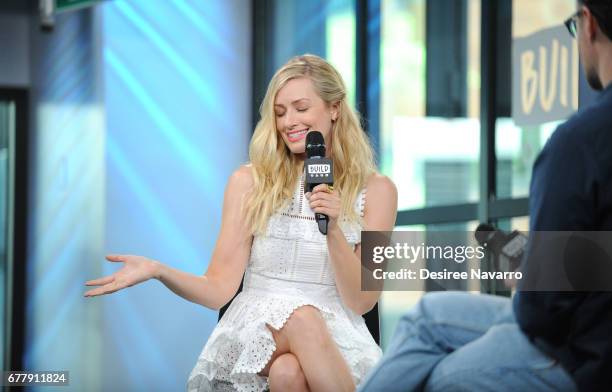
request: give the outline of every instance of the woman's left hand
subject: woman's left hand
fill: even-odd
[[[312,193],[309,192],[305,194],[306,197],[309,202],[310,208],[315,212],[327,215],[329,218],[328,228],[331,229],[336,226],[338,217],[339,217],[341,209],[341,201],[337,190],[333,190],[333,187],[330,187],[326,184],[319,184],[313,189]]]

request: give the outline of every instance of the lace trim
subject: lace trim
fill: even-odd
[[[211,337],[190,377],[188,385],[190,391],[212,390],[214,383],[225,382],[230,383],[237,391],[264,391],[267,387],[267,378],[257,374],[267,365],[276,349],[276,345],[271,332],[265,324],[277,330],[281,329],[298,308],[308,305],[316,307],[321,313],[343,356],[349,365],[352,374],[357,383],[375,363],[381,355],[380,349],[372,342],[372,348],[363,338],[370,335],[364,324],[357,324],[337,315],[344,313],[343,309],[337,305],[329,307],[317,301],[305,298],[268,298],[263,302],[252,295],[242,296],[236,307],[230,307]],[[254,307],[253,311],[245,313],[245,307]],[[260,309],[261,304],[266,304],[266,310]]]
[[[299,202],[298,213],[301,213],[303,204],[303,201],[305,197],[304,194],[304,177],[305,176],[301,175],[299,181],[299,187],[298,194]]]
[[[316,224],[314,216],[310,216],[301,215],[302,207],[302,198],[300,198],[298,211],[292,208],[272,215],[269,220],[265,236],[267,236],[284,239],[292,239],[322,243],[326,241],[325,236],[320,233]],[[357,244],[361,242],[361,233],[362,227],[360,223],[345,220],[341,220],[339,224],[349,244]],[[364,188],[358,196],[355,203],[355,209],[361,218],[364,214],[366,198],[366,189]]]
[[[365,207],[366,199],[367,188],[364,188],[361,192],[360,196],[358,197],[359,201],[358,205],[359,215],[359,216],[363,217],[364,215],[364,211]]]
[[[304,202],[305,198],[304,193],[305,192],[303,175],[298,180],[299,185],[293,195],[291,201],[284,211],[281,211],[277,214],[294,218],[315,221],[314,217],[303,215]],[[361,192],[358,194],[354,204],[354,207],[359,216],[364,217],[364,212],[366,200],[366,194],[367,188],[363,188]]]
[[[313,217],[309,217],[298,215],[291,214],[287,213],[281,213],[281,215],[286,216],[290,218],[300,219],[307,220],[315,221],[315,218]]]

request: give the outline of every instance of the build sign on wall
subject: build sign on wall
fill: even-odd
[[[579,58],[576,42],[568,33],[563,25],[546,29],[527,36],[515,39],[513,43],[513,84],[512,118],[517,126],[534,125],[566,118],[578,109],[579,67]]]

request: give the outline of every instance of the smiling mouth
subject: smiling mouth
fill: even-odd
[[[301,129],[303,130],[299,130],[286,132],[288,139],[290,142],[294,142],[302,140],[305,136],[308,133],[309,129]]]

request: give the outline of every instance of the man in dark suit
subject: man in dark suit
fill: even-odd
[[[394,336],[382,360],[359,387],[360,391],[537,391],[612,391],[612,292],[551,292],[521,291],[511,300],[495,296],[447,292],[426,294],[399,322]],[[595,103],[582,109],[554,132],[540,154],[534,166],[530,194],[530,233],[546,231],[612,231],[612,0],[583,0],[577,2],[578,11],[565,22],[571,34],[577,38],[583,68],[589,84],[601,93]],[[539,263],[528,250],[523,263],[528,273],[530,263]]]
[[[580,56],[587,81],[592,88],[602,92],[594,104],[577,113],[554,133],[538,158],[534,167],[530,196],[530,231],[612,231],[612,0],[585,0],[579,2],[579,10],[566,21],[569,32],[578,40]],[[559,361],[570,374],[581,391],[610,390],[612,384],[612,293],[601,292],[547,293],[524,291],[514,297],[514,309],[517,322],[525,333],[539,349]],[[527,258],[527,262],[538,262]]]

